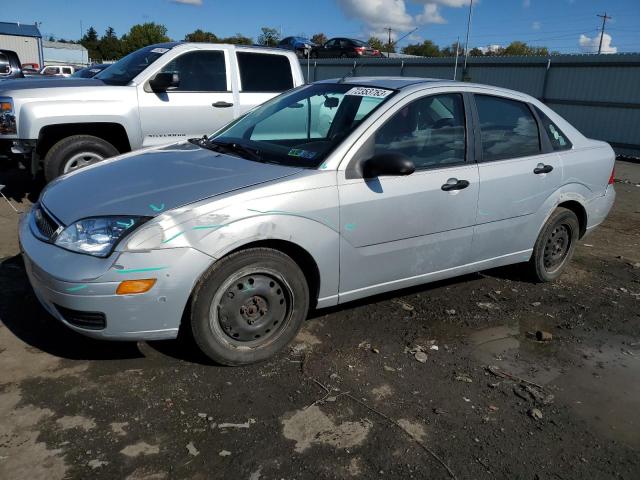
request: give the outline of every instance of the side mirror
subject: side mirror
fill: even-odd
[[[364,161],[362,168],[363,178],[374,178],[380,176],[402,176],[412,174],[415,170],[415,165],[409,158],[399,153],[380,153]]]
[[[180,82],[179,74],[170,72],[160,72],[148,82],[153,92],[164,92],[168,89],[178,87]]]

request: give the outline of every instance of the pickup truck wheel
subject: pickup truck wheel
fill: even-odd
[[[309,304],[309,291],[305,277],[299,266],[287,255],[279,251],[266,248],[253,248],[234,253],[216,262],[200,282],[193,297],[191,313],[191,328],[195,342],[208,357],[221,364],[235,366],[258,362],[269,358],[288,345],[296,335],[307,315]]]
[[[532,256],[529,262],[529,271],[534,281],[543,282],[553,281],[558,278],[572,257],[579,237],[579,222],[575,213],[568,209],[559,206],[551,215],[543,227],[535,244]]]
[[[100,138],[89,135],[74,135],[65,138],[59,141],[50,148],[45,157],[44,162],[44,171],[46,180],[51,181],[59,176],[119,154],[118,150],[110,143]]]

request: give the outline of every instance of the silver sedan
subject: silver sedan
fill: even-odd
[[[50,184],[20,224],[20,241],[28,274],[38,299],[52,315],[77,332],[98,338],[124,340],[168,339],[177,337],[179,329],[192,335],[205,354],[223,364],[241,365],[266,359],[290,343],[311,308],[323,308],[379,293],[509,264],[522,263],[535,282],[556,280],[573,254],[577,241],[604,220],[614,201],[613,175],[614,153],[608,144],[586,138],[547,106],[525,94],[487,86],[427,79],[362,77],[320,82],[286,92],[208,137],[130,153],[64,176]]]

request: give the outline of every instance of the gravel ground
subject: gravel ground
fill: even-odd
[[[567,272],[555,284],[530,284],[516,268],[493,270],[386,295],[315,313],[306,323],[292,348],[266,363],[242,368],[227,368],[209,364],[188,342],[108,343],[87,339],[64,328],[42,310],[30,289],[18,251],[16,232],[17,217],[2,198],[0,201],[0,479],[120,478],[135,479],[199,479],[448,478],[561,479],[640,478],[640,225],[640,164],[617,162],[617,205],[603,226],[582,241]],[[38,191],[22,170],[6,168],[0,172],[0,182],[18,210],[28,205]],[[551,341],[536,341],[535,331],[551,333]]]

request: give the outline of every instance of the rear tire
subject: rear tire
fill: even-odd
[[[87,135],[72,135],[59,141],[50,148],[45,157],[44,162],[44,169],[45,179],[49,182],[62,175],[119,154],[119,151],[110,143],[98,137]]]
[[[214,263],[213,267],[206,273],[197,287],[192,301],[191,326],[194,340],[203,353],[220,364],[235,366],[258,362],[269,358],[287,346],[295,337],[307,315],[309,307],[309,291],[305,276],[300,268],[290,257],[279,251],[266,248],[252,248],[232,254]]]
[[[559,206],[551,215],[543,227],[535,244],[531,258],[528,264],[528,270],[534,281],[541,282],[549,282],[557,279],[573,256],[578,239],[580,230],[578,218],[571,210]]]

